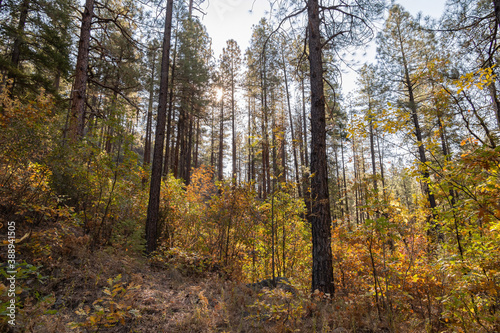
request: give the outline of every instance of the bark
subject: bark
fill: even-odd
[[[262,174],[261,181],[262,185],[261,187],[262,191],[260,196],[265,200],[269,191],[270,185],[268,187],[269,165],[269,152],[268,135],[267,131],[268,127],[267,106],[267,88],[265,73],[265,53],[264,56],[264,67],[261,73],[261,94],[262,112],[263,114],[261,126],[262,136]]]
[[[310,71],[311,99],[311,171],[312,175],[311,182],[311,214],[307,215],[312,227],[313,251],[312,290],[319,290],[326,293],[334,293],[331,241],[331,223],[329,199],[326,149],[325,108],[323,78],[319,9],[318,0],[308,0],[309,55]]]
[[[71,95],[71,111],[68,131],[70,140],[74,142],[79,138],[83,136],[85,113],[85,107],[86,89],[88,77],[89,48],[90,44],[91,26],[93,16],[94,0],[86,0],[86,2],[82,18],[78,51],[73,89]]]
[[[340,203],[340,212],[342,219],[344,216],[344,211],[342,201],[342,191],[340,178],[339,171],[338,149],[338,146],[336,146],[334,150],[335,162],[336,182],[338,195],[334,198],[335,201]],[[338,217],[334,216],[334,220],[338,219],[336,218]]]
[[[427,196],[429,205],[432,211],[433,219],[435,218],[435,214],[434,210],[436,207],[436,203],[434,195],[430,190],[429,186],[430,178],[430,174],[428,169],[426,165],[427,161],[425,153],[425,149],[423,143],[422,133],[419,122],[417,111],[417,105],[414,96],[413,88],[413,84],[410,78],[408,64],[406,58],[405,52],[401,38],[400,39],[400,45],[403,64],[403,68],[405,77],[404,79],[408,95],[409,106],[411,111],[411,117],[414,124],[415,129],[415,133],[417,141],[419,158],[423,168],[422,174],[424,179],[424,192]],[[433,229],[436,229],[435,220],[432,224]],[[401,36],[401,33],[398,35]]]
[[[237,181],[237,166],[236,161],[237,163],[236,142],[236,137],[235,114],[235,74],[234,72],[235,70],[233,62],[234,61],[231,57],[231,106],[232,128],[232,178],[233,186],[235,186]]]
[[[145,144],[144,155],[144,166],[150,163],[151,156],[152,122],[153,101],[154,95],[154,91],[155,57],[156,53],[154,49],[153,51],[151,75],[151,79],[149,95],[148,114],[147,112],[146,132]]]
[[[224,106],[223,99],[221,99],[221,114],[220,119],[219,140],[219,146],[218,167],[218,178],[221,182],[223,179],[223,159],[224,139]]]
[[[495,15],[497,24],[500,26],[500,0],[493,0]]]
[[[387,198],[385,184],[385,178],[384,171],[383,156],[382,151],[380,145],[379,135],[377,135],[377,148],[378,152],[380,169],[381,173],[381,178],[383,193],[383,197],[385,201]]]
[[[251,148],[251,175],[250,179],[253,180],[255,180],[256,171],[255,168],[255,151],[253,145]],[[256,124],[255,120],[256,110],[256,100],[254,96],[253,103],[252,107],[253,105],[252,113],[254,116],[251,123],[252,129],[251,134],[252,132],[252,134],[256,132]]]
[[[146,252],[150,254],[157,249],[157,245],[158,232],[157,228],[159,216],[163,156],[167,106],[168,100],[168,77],[169,67],[170,47],[172,20],[173,4],[173,0],[168,0],[167,7],[163,44],[161,68],[160,91],[156,130],[153,157],[149,199],[146,223]]]
[[[295,180],[298,187],[298,193],[300,198],[301,192],[299,184],[300,180],[299,174],[299,170],[297,154],[297,150],[294,129],[293,120],[292,116],[290,96],[287,77],[287,72],[285,62],[284,54],[282,54],[283,68],[285,85],[287,102],[289,117],[290,126],[292,143],[292,150],[294,159],[295,175]]]
[[[496,118],[497,122],[497,127],[500,128],[500,101],[498,97],[498,96],[494,81],[488,87],[492,100]]]
[[[424,180],[424,191],[428,198],[428,203],[433,211],[436,207],[436,203],[434,195],[430,190],[429,186],[430,178],[430,174],[426,166],[427,160],[423,143],[422,131],[420,126],[418,117],[416,103],[414,98],[413,89],[411,84],[409,80],[409,76],[407,72],[407,79],[409,98],[411,113],[412,120],[414,124],[415,130],[416,139],[417,139],[419,159],[424,169],[422,173]]]
[[[20,13],[18,25],[16,30],[16,34],[12,48],[12,53],[11,62],[13,67],[17,69],[19,66],[20,61],[21,47],[23,42],[25,26],[27,20],[30,2],[29,0],[24,0],[20,8]],[[11,75],[9,76],[12,78],[15,76]]]
[[[186,141],[187,145],[186,153],[185,154],[186,160],[185,164],[184,177],[186,185],[189,185],[190,181],[191,171],[192,162],[193,140],[194,134],[193,136],[194,124],[193,115],[189,115],[189,128],[188,137]]]
[[[193,5],[193,0],[189,0],[188,14],[189,19],[192,19]]]
[[[214,167],[215,159],[215,118],[214,120],[215,116],[214,108],[212,107],[211,127],[211,150],[210,161],[210,165],[212,168]]]
[[[347,217],[349,230],[350,228],[350,224],[349,205],[347,193],[346,175],[345,168],[344,150],[343,143],[343,137],[341,137],[341,155],[342,163],[343,183],[342,194],[344,197],[345,210]]]
[[[193,159],[193,164],[195,169],[198,168],[199,164],[198,166],[199,147],[200,141],[200,120],[201,119],[197,118],[196,123],[196,134],[195,149]]]
[[[303,134],[304,156],[305,163],[304,165],[308,166],[309,164],[308,140],[307,135],[307,129],[306,106],[305,89],[304,78],[301,82],[302,94],[302,114]],[[303,194],[307,213],[310,214],[311,212],[311,207],[310,186],[309,173],[304,171],[303,176],[303,184],[302,182],[303,190]]]
[[[360,218],[359,217],[359,205],[360,207],[359,201],[360,197],[359,192],[359,184],[358,180],[359,170],[359,163],[357,155],[356,145],[354,137],[353,137],[352,141],[353,161],[354,176],[355,192],[355,207],[356,225],[359,225]]]
[[[179,117],[179,135],[178,133],[179,141],[179,152],[180,150],[179,156],[178,177],[182,179],[186,180],[186,176],[185,169],[186,171],[187,151],[187,136],[186,132],[188,131],[189,121],[189,116],[185,110],[181,107]]]
[[[373,183],[374,189],[378,196],[377,176],[376,169],[376,163],[375,148],[374,141],[373,116],[370,116],[369,123],[370,144],[370,151],[371,155],[372,169]],[[371,104],[368,109],[371,110]]]
[[[170,165],[170,159],[172,155],[170,149],[170,141],[172,129],[172,121],[174,110],[173,112],[174,90],[174,84],[176,63],[177,51],[177,43],[178,39],[176,35],[174,46],[174,51],[172,67],[171,80],[168,108],[167,125],[165,143],[166,146],[165,153],[163,171],[163,178],[168,174]]]
[[[252,133],[251,128],[251,119],[252,115],[251,108],[251,97],[249,93],[248,100],[248,134],[247,138],[248,150],[248,161],[247,180],[249,184],[252,180],[251,166],[252,162],[252,156],[251,137]]]
[[[287,167],[286,163],[287,159],[286,152],[286,146],[285,125],[285,117],[283,113],[281,115],[280,123],[281,121],[280,128],[280,148],[281,170],[281,177],[280,181],[282,182],[286,182],[287,180]]]

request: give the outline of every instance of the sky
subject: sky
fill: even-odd
[[[202,17],[202,22],[206,26],[208,34],[212,39],[212,48],[217,59],[228,39],[235,39],[243,52],[248,48],[252,32],[252,26],[256,24],[263,17],[269,17],[269,0],[206,0],[201,8],[207,14]],[[437,19],[442,15],[446,0],[399,0],[395,2],[400,4],[414,16],[420,12],[425,16],[430,16]],[[346,69],[346,73],[343,74],[342,81],[342,87],[344,94],[354,89],[356,78],[356,74],[351,70]],[[374,47],[360,62],[374,62]]]

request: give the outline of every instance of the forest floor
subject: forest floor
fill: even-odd
[[[390,332],[370,314],[364,313],[361,318],[346,317],[347,312],[342,311],[342,304],[327,297],[302,291],[291,293],[279,288],[254,290],[243,283],[231,280],[222,271],[191,269],[196,262],[193,258],[175,266],[160,262],[154,262],[140,255],[108,247],[93,251],[88,250],[89,238],[78,228],[64,228],[60,226],[35,230],[29,242],[19,246],[24,261],[34,265],[27,265],[18,273],[19,297],[17,302],[24,305],[17,313],[15,327],[3,325],[10,332],[180,332],[184,333],[197,332],[333,332],[337,333],[358,332]]]

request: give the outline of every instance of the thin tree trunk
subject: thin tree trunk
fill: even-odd
[[[253,146],[252,145],[251,151],[252,155],[251,170],[251,180],[255,180],[256,178],[256,170],[255,163],[256,165],[255,156],[255,150]],[[256,104],[256,99],[254,96],[253,101],[253,107],[252,112],[253,116],[252,123],[252,134],[256,133],[257,127],[256,121],[255,119],[257,103]]]
[[[424,148],[422,134],[418,118],[416,101],[415,101],[413,89],[413,85],[410,78],[408,66],[402,40],[400,39],[399,41],[403,64],[404,73],[405,77],[405,83],[408,94],[408,99],[411,112],[411,116],[414,124],[418,148],[419,158],[423,168],[422,174],[424,179],[424,192],[427,196],[429,205],[432,211],[433,219],[434,220],[435,216],[436,201],[434,195],[430,190],[429,186],[430,180],[430,174],[428,169],[426,165],[427,161]],[[433,229],[436,229],[435,221],[433,221]]]
[[[184,175],[185,173],[185,181],[186,185],[189,185],[190,181],[192,162],[193,139],[194,122],[193,118],[193,116],[194,118],[193,114],[189,115],[189,129],[187,141],[187,147],[185,157],[186,159]]]
[[[352,144],[353,158],[354,179],[355,195],[355,207],[356,225],[359,225],[360,221],[359,216],[359,185],[358,181],[359,171],[359,163],[357,158],[355,141],[353,136]]]
[[[298,192],[299,198],[301,195],[299,170],[297,154],[297,150],[295,137],[293,121],[291,107],[290,95],[289,91],[287,75],[286,66],[285,61],[284,54],[282,54],[283,68],[285,85],[287,102],[289,117],[290,126],[292,143],[292,147],[294,160],[295,174],[295,180],[298,188]]]
[[[269,172],[269,168],[268,164],[269,158],[267,130],[267,95],[265,77],[265,58],[264,61],[264,68],[261,73],[261,91],[262,117],[261,129],[262,133],[262,174],[261,180],[262,186],[262,195],[261,197],[265,200],[267,197],[268,192],[267,181],[267,176]]]
[[[344,150],[343,145],[343,135],[341,132],[341,155],[342,163],[343,181],[343,185],[342,194],[344,197],[345,210],[348,221],[348,226],[350,230],[350,224],[349,205],[347,191],[346,175],[345,170]]]
[[[189,0],[188,14],[189,19],[192,19],[193,5],[193,0]]]
[[[287,180],[287,167],[286,144],[285,121],[285,116],[282,109],[281,117],[280,122],[280,137],[281,135],[280,142],[280,149],[281,169],[281,182],[286,182]]]
[[[381,179],[382,183],[383,195],[384,200],[388,199],[387,198],[385,185],[385,181],[384,168],[382,150],[381,152],[380,144],[379,135],[376,136],[377,140],[377,147],[379,159],[379,163],[381,172]]]
[[[302,90],[302,115],[303,131],[304,153],[305,166],[309,166],[308,140],[307,135],[307,127],[306,108],[305,85],[303,78],[301,82]],[[303,172],[303,184],[302,182],[303,189],[303,194],[307,213],[310,214],[311,212],[311,206],[310,185],[309,172]]]
[[[237,182],[237,166],[236,161],[237,163],[236,142],[236,137],[235,114],[235,86],[234,69],[234,65],[235,64],[231,63],[231,106],[232,128],[232,182],[234,187]],[[233,62],[233,59],[230,60]]]
[[[181,121],[182,121],[181,117],[182,113],[179,109],[179,112],[177,122],[177,128],[175,145],[173,147],[174,150],[172,156],[173,156],[172,165],[173,174],[175,178],[179,178],[179,154],[181,142],[182,128]]]
[[[165,153],[163,171],[163,178],[169,173],[170,164],[171,166],[170,160],[172,155],[171,153],[170,146],[172,126],[172,119],[174,115],[173,105],[174,99],[174,85],[176,64],[177,52],[177,44],[178,38],[177,33],[176,34],[174,45],[174,49],[172,67],[171,80],[169,96],[167,122],[165,144]],[[176,32],[178,31],[178,28],[176,28]]]
[[[337,197],[339,198],[338,202],[340,202],[340,213],[342,218],[344,218],[344,206],[342,203],[342,190],[340,177],[339,172],[338,150],[338,146],[335,146],[334,155],[335,155],[335,159],[336,179],[338,195]]]
[[[155,58],[156,54],[155,50],[152,50],[153,55],[152,58],[151,81],[150,85],[148,109],[146,127],[146,133],[144,153],[144,165],[150,164],[151,155],[151,151],[152,129],[152,114],[153,108],[154,88],[155,66]]]
[[[193,159],[194,160],[193,163],[195,169],[197,169],[199,167],[198,162],[199,151],[200,137],[200,120],[201,119],[197,118],[196,123],[196,134],[195,149]]]
[[[212,107],[211,127],[211,146],[210,165],[213,169],[214,168],[215,160],[215,117],[214,107]]]
[[[318,0],[308,0],[309,55],[310,71],[311,97],[311,175],[311,195],[312,201],[311,212],[308,216],[308,220],[312,227],[313,252],[312,291],[317,289],[323,292],[333,294],[334,289],[331,241],[331,222],[328,185],[326,146],[326,135],[325,106],[323,80],[323,74],[319,8]]]
[[[218,167],[218,177],[219,181],[223,181],[223,160],[224,138],[224,102],[222,97],[221,102],[221,112],[220,119],[219,140],[219,146]]]
[[[153,157],[149,199],[147,212],[146,227],[146,252],[150,254],[157,249],[158,232],[157,227],[159,216],[160,196],[161,188],[162,170],[165,129],[168,98],[168,79],[171,35],[172,20],[173,4],[173,0],[168,0],[167,6],[163,44],[162,60],[161,65],[160,92],[157,119]]]
[[[248,134],[247,138],[248,150],[248,161],[247,180],[249,184],[252,180],[252,173],[251,166],[253,157],[252,154],[252,149],[251,138],[252,134],[251,125],[252,112],[251,107],[251,96],[249,92],[248,99]]]
[[[372,171],[373,183],[374,189],[378,197],[378,185],[377,181],[376,162],[375,150],[374,139],[373,118],[374,117],[370,116],[369,123],[370,144],[370,148],[372,167]],[[371,106],[369,109],[371,110]]]

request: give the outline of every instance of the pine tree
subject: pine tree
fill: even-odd
[[[235,94],[239,78],[239,74],[241,63],[241,52],[236,40],[228,40],[225,48],[223,49],[221,63],[221,78],[222,88],[226,91],[230,91],[231,107],[231,119],[232,141],[232,178],[233,184],[236,184],[237,176],[237,163],[236,130],[236,111],[237,107],[236,103]]]
[[[416,71],[422,60],[427,49],[423,38],[418,39],[416,32],[421,31],[408,12],[404,11],[401,6],[395,5],[390,9],[388,18],[384,28],[378,37],[378,48],[379,62],[384,65],[384,70],[388,76],[392,76],[393,80],[397,85],[396,88],[404,94],[405,98],[403,105],[408,111],[413,124],[419,161],[421,166],[424,192],[427,198],[434,220],[435,218],[436,199],[430,187],[431,182],[429,169],[427,165],[427,158],[424,143],[424,135],[419,116],[419,103],[417,86],[421,83]],[[435,230],[438,227],[432,222]]]
[[[159,211],[162,171],[164,140],[168,99],[168,86],[170,54],[170,49],[173,6],[173,0],[168,0],[167,4],[162,54],[160,84],[160,92],[158,108],[158,115],[156,127],[151,177],[149,198],[146,223],[146,251],[149,255],[157,248]]]

